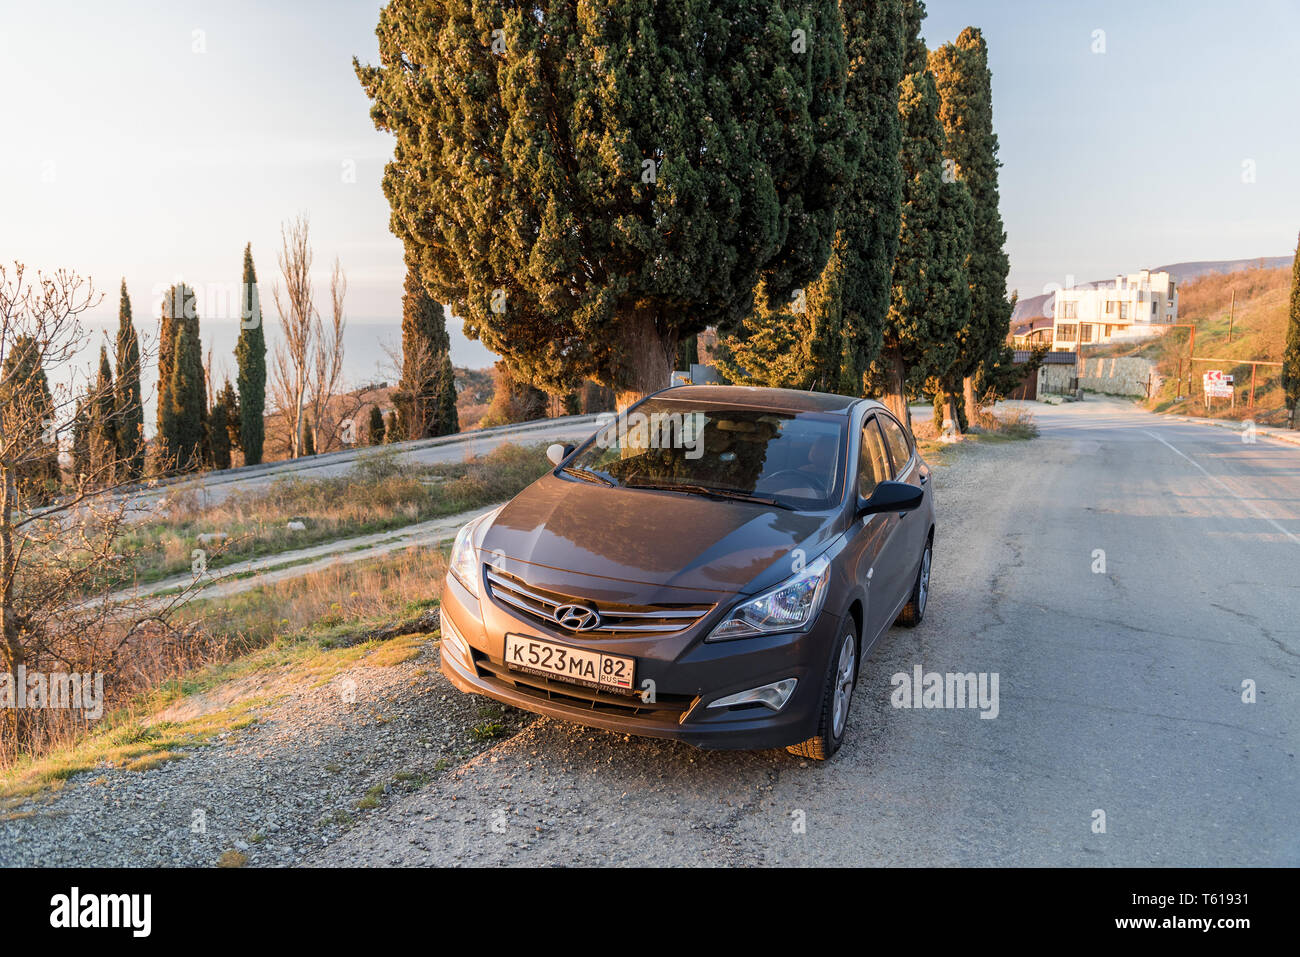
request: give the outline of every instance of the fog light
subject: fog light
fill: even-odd
[[[753,704],[760,704],[775,712],[781,710],[787,702],[797,686],[797,678],[788,678],[773,683],[718,699],[708,705],[708,709]]]
[[[441,644],[444,655],[448,650],[465,665],[472,665],[471,653],[468,644],[456,628],[443,608],[440,608],[440,622]]]

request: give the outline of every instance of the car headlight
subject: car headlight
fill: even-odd
[[[479,594],[479,571],[474,544],[475,533],[481,523],[495,515],[495,511],[478,517],[469,522],[458,531],[453,544],[449,561],[449,571],[459,582],[477,598]]]
[[[719,641],[775,633],[802,630],[816,618],[824,604],[830,567],[830,561],[823,555],[811,563],[789,580],[773,589],[736,607],[707,637],[705,641]]]

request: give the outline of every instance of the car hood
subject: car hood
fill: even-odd
[[[503,508],[484,533],[479,545],[484,553],[565,572],[655,586],[734,593],[780,581],[794,572],[795,549],[802,549],[805,562],[815,557],[834,535],[835,512],[798,512],[751,503],[722,501],[694,495],[612,487],[562,479],[551,474],[528,487]],[[776,563],[791,563],[788,571]]]

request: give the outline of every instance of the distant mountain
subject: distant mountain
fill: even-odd
[[[1177,283],[1181,284],[1207,274],[1234,272],[1245,268],[1260,267],[1267,269],[1289,268],[1294,260],[1291,256],[1281,256],[1219,261],[1196,261],[1171,264],[1151,268],[1152,272],[1168,271]],[[1013,327],[1019,323],[1034,317],[1047,315],[1053,298],[1052,294],[1045,294],[1019,300],[1013,312],[1011,323]],[[1114,282],[1114,276],[1105,279],[1076,284],[1075,288],[1094,288]]]

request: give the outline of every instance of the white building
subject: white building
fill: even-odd
[[[1096,288],[1075,288],[1056,291],[1054,298],[1052,347],[1054,351],[1076,351],[1080,346],[1103,344],[1118,340],[1139,339],[1162,334],[1168,325],[1177,321],[1178,299],[1176,284],[1167,272],[1154,272],[1144,269],[1134,274],[1117,276],[1114,283]]]

